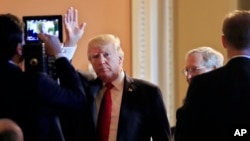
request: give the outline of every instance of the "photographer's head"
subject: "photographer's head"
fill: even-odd
[[[0,56],[0,62],[6,62],[14,58],[18,60],[19,62],[21,59],[22,51],[23,37],[23,33],[24,25],[22,21],[16,16],[8,13],[9,14],[0,14]]]
[[[6,118],[1,118],[0,121],[0,141],[23,141],[23,132],[22,130],[16,122],[10,119]]]

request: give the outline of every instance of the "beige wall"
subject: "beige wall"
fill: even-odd
[[[88,39],[98,34],[107,33],[111,33],[115,34],[119,36],[121,40],[121,44],[123,48],[125,53],[125,57],[124,68],[127,73],[131,74],[131,38],[131,18],[130,0],[41,0],[43,1],[35,0],[0,0],[1,7],[0,9],[0,13],[12,13],[20,17],[20,18],[25,15],[41,15],[64,14],[71,5],[79,11],[79,22],[87,22],[86,30],[84,36],[80,41],[78,45],[77,51],[73,59],[73,63],[76,68],[83,69],[87,69],[88,62],[87,60],[86,53],[87,43]]]
[[[225,51],[221,43],[221,33],[222,35],[221,29],[222,21],[226,13],[237,8],[237,0],[220,0],[216,1],[206,0],[174,0],[174,37],[175,65],[174,69],[176,73],[175,75],[176,99],[176,107],[180,106],[186,94],[187,87],[187,83],[185,77],[182,73],[182,69],[184,68],[184,57],[186,52],[191,49],[200,46],[210,46],[220,51],[225,55]]]

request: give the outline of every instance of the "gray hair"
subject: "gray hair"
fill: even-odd
[[[185,55],[186,60],[188,56],[194,54],[194,53],[198,53],[202,55],[203,61],[203,65],[207,67],[214,67],[218,68],[222,66],[223,64],[224,58],[222,54],[218,51],[210,47],[204,46],[203,47],[199,47],[191,50],[187,52],[186,57]]]

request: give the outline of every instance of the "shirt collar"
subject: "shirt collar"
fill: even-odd
[[[125,75],[124,71],[122,69],[121,71],[117,78],[113,81],[112,80],[112,84],[115,86],[113,87],[119,90],[122,90],[123,88],[124,81]]]
[[[13,61],[11,60],[7,61],[11,64],[13,64],[17,66],[19,66]]]
[[[250,56],[248,55],[238,55],[231,57],[233,58],[242,57],[249,58],[250,60]]]
[[[232,57],[227,61],[230,61],[232,59],[241,57],[250,59],[250,56],[248,55],[237,55]]]

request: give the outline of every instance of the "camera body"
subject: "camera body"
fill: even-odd
[[[55,62],[55,58],[46,54],[45,49],[44,43],[39,39],[37,35],[40,33],[43,33],[55,36],[57,36],[62,43],[63,36],[62,27],[62,16],[60,15],[46,15],[44,16],[25,16],[24,15],[23,20],[25,24],[24,32],[25,44],[23,47],[23,54],[25,62],[25,71],[28,72],[42,72],[46,73],[52,77],[53,79],[57,79],[54,62]]]
[[[54,79],[56,80],[57,79],[56,68],[54,64],[55,62],[55,58],[52,56],[48,56],[45,52],[45,50],[44,43],[36,43],[32,44],[25,44],[23,47],[23,54],[25,62],[24,61],[25,71],[28,72],[42,72],[46,73]]]

